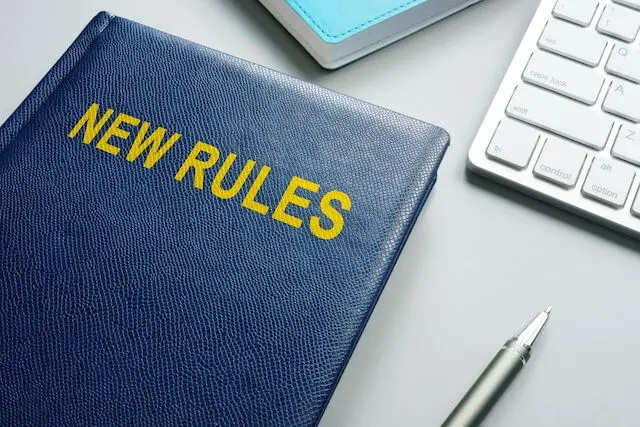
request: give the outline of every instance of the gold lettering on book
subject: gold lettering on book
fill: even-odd
[[[203,189],[204,181],[204,170],[212,168],[218,160],[220,154],[218,149],[215,147],[200,141],[198,141],[193,149],[176,174],[175,179],[179,181],[182,181],[192,168],[194,171],[194,179],[193,184],[194,188],[201,190]],[[207,153],[209,156],[204,159],[199,159],[201,153]]]
[[[330,240],[339,236],[345,225],[345,213],[351,211],[352,201],[346,193],[333,189],[321,195],[319,184],[298,176],[292,176],[286,188],[277,190],[268,180],[272,169],[267,165],[258,165],[258,161],[251,159],[241,160],[239,154],[230,152],[222,156],[219,147],[198,140],[179,166],[173,178],[177,181],[187,181],[195,190],[203,190],[206,184],[210,190],[210,196],[223,200],[231,200],[241,195],[240,207],[265,216],[272,210],[271,219],[299,230],[306,223],[312,235],[323,240]],[[142,167],[150,169],[160,162],[178,141],[182,139],[182,135],[176,132],[167,138],[167,129],[163,127],[152,128],[151,123],[131,115],[108,108],[101,113],[99,104],[93,102],[67,135],[72,140],[81,135],[83,143],[114,156],[126,151],[125,159],[131,163],[143,156]],[[259,196],[264,189],[264,194],[282,194],[276,202],[269,204]],[[314,211],[322,215],[313,215]],[[218,165],[221,156],[223,161]]]
[[[222,189],[222,183],[227,175],[237,156],[235,153],[229,153],[221,168],[216,174],[211,186],[211,190],[214,195],[222,199],[230,199],[237,195],[247,180],[253,169],[256,163],[254,160],[248,160],[244,166],[240,174],[233,184],[229,189]]]
[[[246,208],[254,211],[259,213],[263,215],[267,214],[269,210],[268,206],[256,201],[256,197],[267,177],[270,172],[271,168],[267,165],[263,166],[255,180],[251,186],[244,199],[241,205]]]
[[[311,201],[295,193],[298,188],[312,192],[317,193],[320,187],[319,184],[294,176],[290,182],[274,212],[272,218],[294,227],[300,228],[303,222],[300,218],[286,212],[286,210],[289,205],[293,205],[304,209],[308,208]]]
[[[147,138],[146,135],[150,126],[150,122],[144,122],[126,157],[129,162],[134,162],[144,151],[150,150],[143,164],[145,168],[152,168],[181,137],[180,133],[174,133],[167,141],[163,143],[166,132],[166,129],[162,127],[155,129]]]

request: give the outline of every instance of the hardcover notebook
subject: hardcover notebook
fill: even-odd
[[[137,425],[304,426],[318,423],[431,188],[449,140],[443,129],[348,97],[107,13],[96,16],[0,130],[0,398],[0,425]]]
[[[328,69],[334,69],[345,65],[439,21],[482,0],[259,0],[263,5],[311,55],[320,65]]]

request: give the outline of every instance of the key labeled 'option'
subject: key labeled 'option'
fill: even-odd
[[[629,192],[635,176],[635,169],[628,165],[608,158],[600,157],[596,157],[593,161],[582,189],[583,194],[596,200],[616,208],[623,207],[626,202]]]

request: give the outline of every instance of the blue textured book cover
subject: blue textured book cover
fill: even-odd
[[[297,426],[317,424],[432,186],[449,140],[443,129],[336,93],[116,16],[103,13],[96,16],[0,130],[0,410],[0,425],[144,425]]]

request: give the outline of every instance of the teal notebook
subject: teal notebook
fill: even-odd
[[[340,67],[438,21],[481,0],[298,0],[259,0],[280,22],[309,52],[323,67],[331,69]]]
[[[354,0],[346,2],[342,0],[287,0],[287,4],[325,41],[329,43],[338,43],[383,21],[391,18],[419,5],[427,2],[427,0]]]

